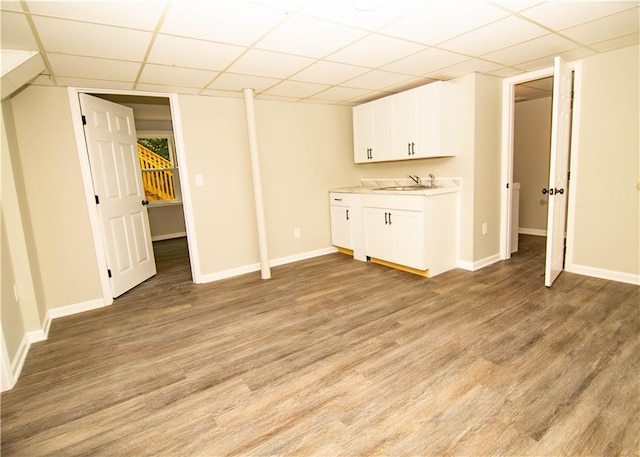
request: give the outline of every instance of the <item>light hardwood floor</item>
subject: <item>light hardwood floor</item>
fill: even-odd
[[[272,269],[273,279],[265,281],[256,273],[204,285],[192,285],[183,239],[157,243],[158,275],[103,309],[54,320],[48,340],[32,346],[17,386],[2,396],[2,456],[141,456],[283,456],[481,456],[595,456],[638,455],[640,444],[639,382],[640,378],[640,287],[563,273],[551,290],[543,286],[544,239],[523,235],[518,253],[511,259],[474,272],[456,270],[428,279],[333,254]]]

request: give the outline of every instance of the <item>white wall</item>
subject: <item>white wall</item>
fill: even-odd
[[[571,191],[575,193],[575,225],[571,263],[574,271],[603,276],[619,274],[631,281],[640,281],[640,193],[637,186],[640,181],[639,108],[639,47],[637,45],[583,59],[582,68],[582,87],[577,95],[580,99],[577,169],[572,170]]]

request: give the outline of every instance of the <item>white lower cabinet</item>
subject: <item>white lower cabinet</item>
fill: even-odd
[[[363,199],[363,213],[364,247],[366,256],[421,270],[427,270],[425,250],[424,196],[365,195]]]
[[[353,212],[351,208],[351,194],[347,193],[332,193],[330,195],[331,225],[331,239],[332,245],[350,250],[353,249],[352,229]]]

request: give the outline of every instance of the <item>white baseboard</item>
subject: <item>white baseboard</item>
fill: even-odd
[[[197,279],[196,283],[207,283],[229,278],[261,270],[261,267],[259,263],[252,264],[201,276]],[[290,256],[270,260],[269,263],[271,267],[283,265],[320,256],[337,252],[336,247],[330,247],[312,251],[310,251]]]
[[[517,230],[519,234],[530,235],[541,236],[546,237],[547,235],[547,231],[545,230],[540,229],[526,228],[521,227]]]
[[[463,269],[470,271],[475,271],[482,268],[498,262],[502,260],[500,254],[495,254],[495,255],[487,257],[483,259],[473,262],[463,261],[458,261],[457,267]]]
[[[187,236],[186,232],[175,232],[177,233],[172,233],[160,235],[152,236],[152,241],[159,241],[177,238],[185,237]]]
[[[55,318],[63,317],[76,314],[83,312],[101,308],[106,306],[102,299],[96,299],[76,304],[53,308],[48,311],[45,318],[45,322],[50,321]]]
[[[636,285],[640,285],[640,275],[603,269],[581,265],[567,264],[565,267],[565,271],[572,273],[620,282]]]

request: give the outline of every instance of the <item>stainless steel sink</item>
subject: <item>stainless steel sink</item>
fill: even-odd
[[[434,189],[438,187],[438,186],[415,185],[411,185],[407,186],[396,186],[377,188],[373,190],[397,191],[410,191],[421,190]]]

